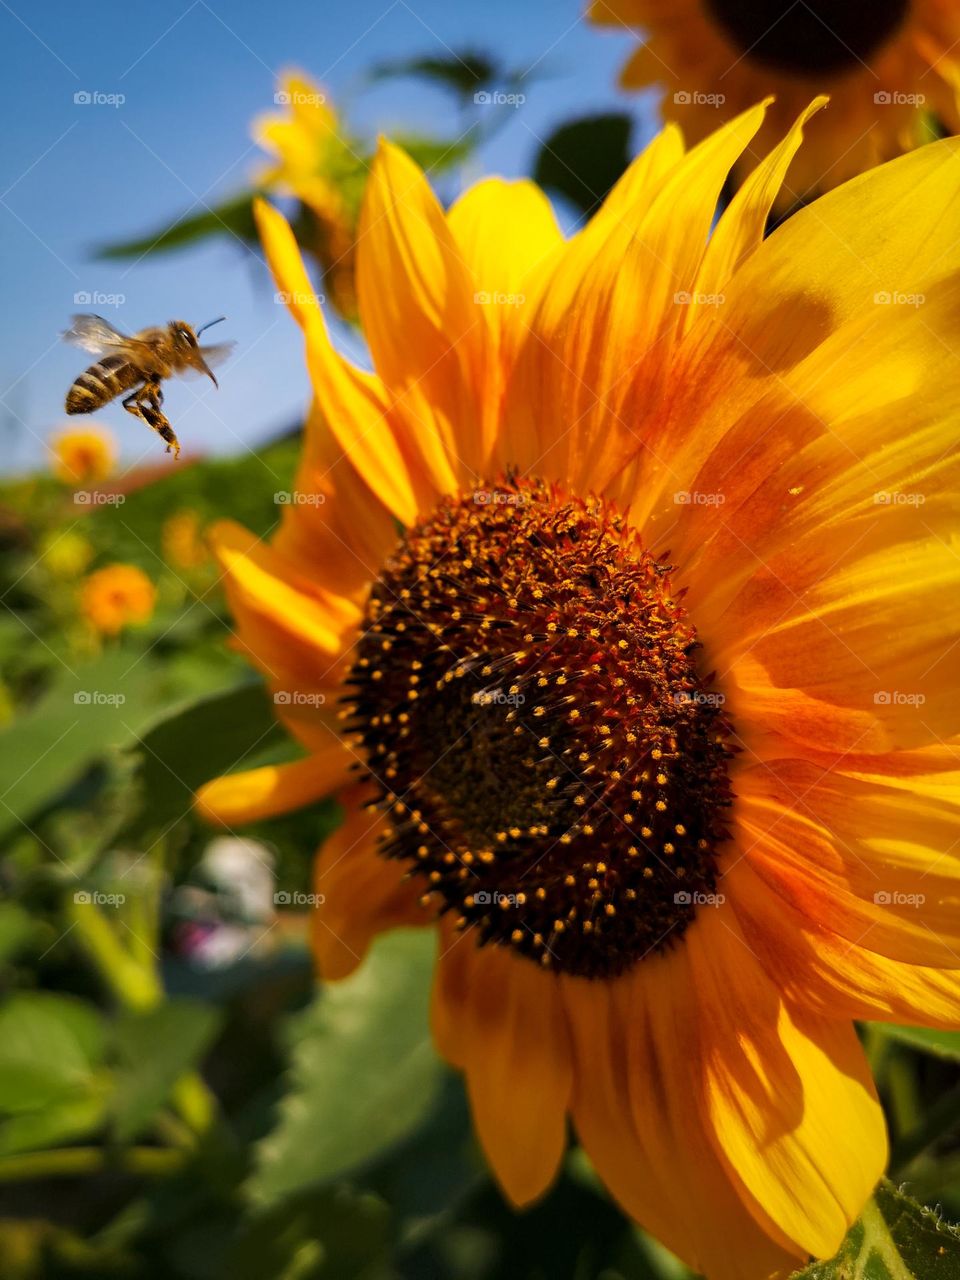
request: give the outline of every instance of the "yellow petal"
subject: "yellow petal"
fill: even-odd
[[[563,983],[575,1054],[574,1122],[582,1144],[601,1178],[623,1209],[697,1271],[715,1280],[786,1279],[800,1264],[802,1251],[774,1238],[777,1229],[765,1221],[762,1227],[737,1193],[708,1136],[704,1111],[690,1080],[699,1058],[695,1003],[681,946],[664,957],[648,957],[636,972],[613,983],[570,980]]]
[[[540,453],[535,431],[520,439],[521,420],[511,414],[511,406],[503,403],[507,364],[511,362],[552,262],[564,243],[549,201],[536,185],[528,181],[508,182],[494,177],[473,185],[452,207],[446,217],[458,249],[471,273],[475,301],[484,311],[488,329],[483,380],[481,473],[491,477],[512,463],[524,468],[534,463]],[[503,413],[510,414],[508,429],[502,429]]]
[[[332,738],[329,748],[292,763],[268,766],[223,776],[201,786],[196,793],[195,805],[201,816],[210,823],[234,827],[297,810],[336,791],[346,783],[355,757]]]
[[[644,420],[662,389],[703,255],[719,194],[730,168],[762,123],[764,108],[762,104],[725,125],[686,157],[676,160],[676,133],[668,130],[654,145],[653,160],[641,156],[597,216],[597,224],[572,241],[545,290],[531,322],[531,331],[518,365],[518,389],[549,429],[543,464],[548,470],[586,488],[601,485],[642,441]],[[647,176],[655,180],[653,199],[648,203],[638,182]]]
[[[263,200],[256,201],[255,212],[264,249],[276,283],[295,318],[304,330],[308,367],[317,400],[346,457],[399,520],[410,524],[415,518],[419,504],[413,478],[391,427],[386,396],[378,379],[353,367],[332,348],[316,291],[305,270],[292,230],[279,212]]]
[[[729,912],[706,908],[685,935],[699,1003],[704,1067],[704,1097],[716,1135],[717,1148],[728,1169],[791,1241],[817,1257],[831,1257],[861,1211],[883,1171],[887,1155],[884,1121],[865,1058],[852,1024],[823,1019],[787,1006],[748,948]]]
[[[476,477],[481,460],[482,376],[488,321],[483,308],[474,302],[471,275],[423,172],[402,150],[382,141],[370,173],[360,221],[357,261],[357,292],[364,331],[376,369],[410,443],[420,454],[438,492],[457,490]]]
[[[686,322],[688,326],[703,304],[697,300],[706,297],[721,297],[726,285],[744,259],[763,242],[768,217],[782,186],[791,162],[803,139],[803,125],[829,101],[824,95],[813,100],[800,116],[784,140],[761,162],[738,190],[720,219],[710,239],[693,293],[694,301],[689,308]]]
[[[335,604],[317,587],[312,596],[294,586],[286,575],[282,563],[270,547],[235,522],[223,520],[214,525],[210,533],[211,545],[223,569],[228,590],[237,607],[283,630],[293,645],[322,657],[338,655],[342,647],[342,636]]]

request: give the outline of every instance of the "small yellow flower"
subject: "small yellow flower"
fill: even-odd
[[[334,307],[348,319],[355,319],[354,261],[356,234],[360,203],[368,169],[355,146],[343,133],[338,116],[321,87],[301,73],[289,72],[282,76],[276,102],[288,111],[263,115],[254,122],[253,135],[258,144],[276,157],[276,163],[258,176],[260,184],[267,189],[296,196],[316,217],[316,243],[311,247],[321,265]]]
[[[103,427],[89,426],[82,429],[66,429],[54,436],[50,443],[52,455],[52,469],[57,478],[68,484],[97,483],[104,480],[113,472],[116,459],[116,447],[112,434]]]
[[[162,546],[165,559],[175,568],[186,570],[200,567],[208,558],[208,551],[202,535],[200,519],[197,513],[191,510],[184,510],[173,515],[165,521],[162,531]]]
[[[69,580],[77,577],[85,571],[94,555],[94,549],[91,543],[79,533],[70,530],[52,532],[46,538],[41,546],[42,562],[45,568],[55,577]]]
[[[775,206],[781,210],[812,197],[927,141],[929,114],[937,115],[951,133],[960,132],[960,7],[952,0],[800,0],[748,3],[743,0],[592,0],[587,16],[598,25],[636,30],[644,38],[624,68],[620,83],[631,90],[655,85],[662,89],[661,110],[666,119],[680,124],[688,141],[696,142],[758,100],[774,96],[763,131],[734,167],[733,178],[741,182],[816,93],[830,94],[831,106],[810,123],[808,141],[793,161]]]
[[[136,565],[114,564],[94,572],[84,582],[81,595],[81,607],[84,614],[98,632],[107,635],[116,635],[127,626],[144,623],[152,616],[156,598],[156,589],[148,577]]]

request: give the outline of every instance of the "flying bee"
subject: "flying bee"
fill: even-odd
[[[91,413],[126,391],[130,392],[122,402],[124,408],[156,431],[178,457],[180,449],[179,442],[161,407],[163,403],[162,381],[176,375],[205,374],[218,386],[212,367],[228,355],[235,345],[231,342],[202,347],[197,339],[204,330],[226,318],[220,317],[196,329],[183,321],[171,321],[168,325],[145,328],[131,337],[122,333],[106,320],[96,315],[73,315],[71,328],[63,333],[64,340],[102,358],[79,375],[67,393],[65,407],[68,414]]]

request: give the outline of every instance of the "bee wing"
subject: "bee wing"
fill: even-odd
[[[63,340],[94,354],[100,354],[105,351],[130,341],[127,337],[102,317],[90,314],[78,314],[71,317],[72,323],[71,328],[62,333]]]
[[[200,347],[200,354],[209,367],[217,367],[231,355],[236,346],[236,341],[229,341],[218,344]]]
[[[199,353],[209,368],[217,367],[232,353],[236,345],[234,340],[222,343],[199,347]],[[179,369],[179,376],[189,378],[206,376],[201,369],[189,366]]]

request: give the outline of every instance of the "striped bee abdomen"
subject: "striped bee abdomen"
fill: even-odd
[[[92,412],[143,380],[144,374],[122,354],[111,354],[91,366],[75,380],[66,397],[65,407],[68,414],[79,414]]]

